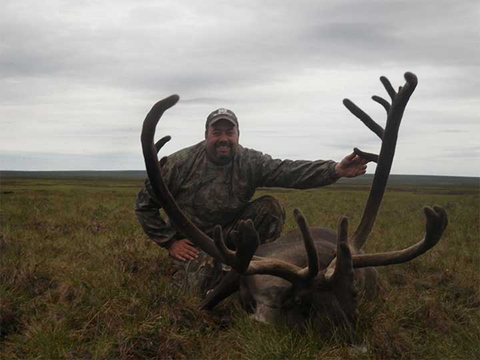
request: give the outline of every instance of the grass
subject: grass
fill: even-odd
[[[304,329],[292,329],[285,326],[274,327],[251,320],[233,297],[210,313],[197,310],[201,299],[180,292],[170,285],[171,263],[164,251],[148,239],[138,224],[133,211],[134,199],[142,183],[135,180],[61,180],[7,179],[1,185],[0,290],[0,359],[333,359],[480,359],[480,269],[479,188],[396,187],[386,193],[381,213],[365,251],[375,252],[401,248],[411,245],[423,236],[425,222],[421,206],[439,204],[447,210],[450,222],[443,239],[432,251],[409,263],[380,269],[382,289],[378,300],[360,302],[360,312],[353,345],[347,341],[342,329],[328,327],[328,319],[314,321]],[[352,230],[358,224],[368,191],[366,186],[339,186],[305,191],[271,189],[259,191],[257,196],[268,193],[278,197],[285,206],[288,214],[287,231],[296,228],[291,214],[294,207],[301,208],[311,225],[335,228],[340,214],[349,215]]]

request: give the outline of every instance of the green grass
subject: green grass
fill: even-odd
[[[479,188],[423,187],[397,187],[387,191],[377,223],[366,249],[367,253],[404,248],[420,240],[424,234],[425,220],[422,210],[423,205],[441,205],[447,210],[450,222],[442,240],[432,251],[409,263],[380,269],[382,289],[378,300],[360,302],[360,312],[353,345],[342,330],[328,326],[328,319],[314,321],[304,329],[292,329],[285,326],[275,327],[252,320],[240,307],[233,297],[210,313],[198,310],[200,299],[178,291],[170,285],[171,263],[165,252],[148,239],[138,224],[133,211],[133,203],[142,182],[135,180],[59,180],[9,179],[1,185],[0,292],[0,359],[334,359],[480,359],[480,228]],[[338,186],[323,189],[303,191],[272,189],[258,191],[257,196],[268,193],[278,197],[287,209],[286,231],[296,228],[291,213],[296,206],[301,209],[312,226],[336,227],[341,214],[349,215],[351,231],[358,224],[368,191],[367,186]]]

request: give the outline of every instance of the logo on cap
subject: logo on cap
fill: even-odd
[[[229,121],[233,124],[238,127],[238,121],[236,116],[231,110],[224,108],[220,108],[218,109],[213,111],[207,118],[206,125],[206,129],[210,125],[216,122],[221,119],[224,119]]]

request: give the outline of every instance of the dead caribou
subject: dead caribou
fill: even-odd
[[[374,295],[377,285],[377,273],[374,267],[392,265],[407,262],[421,255],[437,244],[448,223],[446,212],[438,206],[424,208],[426,219],[426,232],[424,238],[416,244],[403,250],[371,254],[364,254],[362,250],[373,227],[383,197],[394,156],[399,128],[405,108],[417,84],[417,77],[408,71],[405,75],[406,83],[396,92],[387,78],[381,77],[381,81],[391,99],[391,103],[381,97],[373,96],[373,100],[383,106],[387,113],[386,125],[384,129],[347,98],[343,102],[350,112],[358,118],[382,140],[380,155],[365,153],[355,148],[355,152],[377,164],[370,192],[361,221],[352,236],[348,237],[348,221],[346,217],[341,217],[337,233],[329,229],[309,227],[300,211],[295,209],[294,214],[299,230],[282,236],[274,242],[258,246],[258,237],[251,221],[241,224],[235,251],[228,250],[223,241],[221,226],[215,227],[213,239],[200,231],[182,212],[166,187],[161,175],[161,167],[168,159],[157,160],[157,152],[171,138],[167,136],[154,144],[155,128],[162,114],[179,100],[178,95],[173,95],[156,103],[148,114],[144,122],[141,138],[147,173],[157,198],[161,201],[168,216],[187,237],[209,255],[233,269],[214,290],[207,295],[202,307],[211,308],[240,288],[240,293],[244,304],[253,309],[258,320],[274,323],[279,319],[292,323],[299,323],[319,312],[325,312],[334,318],[349,323],[354,320],[357,309],[357,294],[359,290]]]

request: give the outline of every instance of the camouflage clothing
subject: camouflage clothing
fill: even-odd
[[[169,156],[167,163],[161,170],[167,185],[180,207],[201,230],[208,234],[212,233],[215,225],[219,224],[225,229],[237,219],[248,204],[258,187],[276,187],[301,189],[318,187],[330,184],[337,180],[334,169],[336,163],[332,161],[299,161],[272,159],[269,155],[238,145],[237,152],[232,162],[223,166],[215,165],[206,159],[205,140],[195,145],[179,151]],[[142,226],[149,237],[162,247],[169,248],[174,241],[183,238],[180,232],[174,229],[171,223],[163,220],[159,213],[161,205],[155,198],[148,180],[146,180],[145,185],[138,195],[134,209]]]
[[[261,243],[273,241],[281,234],[285,220],[285,210],[276,199],[270,196],[265,196],[250,202],[257,187],[276,187],[301,189],[318,187],[330,184],[337,180],[334,169],[336,163],[332,161],[297,161],[272,159],[269,155],[239,146],[232,162],[223,166],[216,165],[206,159],[205,140],[193,146],[179,151],[169,156],[167,162],[162,168],[162,174],[167,185],[180,207],[201,230],[211,236],[215,225],[221,224],[227,246],[234,248],[234,235],[241,220],[252,219],[259,236]],[[155,197],[148,179],[137,197],[135,208],[139,221],[149,237],[162,247],[169,248],[173,242],[185,238],[169,221],[165,222],[160,215],[161,204]],[[203,296],[218,283],[223,274],[222,266],[201,251],[199,256],[196,260],[186,261],[174,260],[176,270],[172,277],[173,283],[185,290],[193,290]]]

